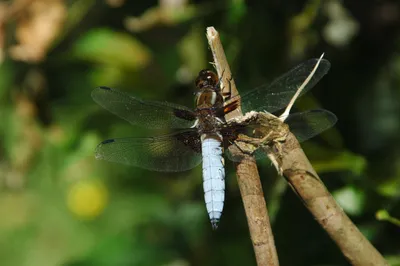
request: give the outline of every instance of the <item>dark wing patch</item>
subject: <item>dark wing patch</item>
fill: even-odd
[[[143,138],[125,138],[105,140],[98,145],[95,152],[97,160],[98,159],[135,166],[150,170],[166,172],[175,172],[188,170],[198,165],[201,161],[201,142],[198,133],[193,130],[157,137]]]

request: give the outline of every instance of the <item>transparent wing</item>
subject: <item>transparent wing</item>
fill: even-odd
[[[243,114],[252,111],[266,111],[272,113],[286,107],[297,90],[314,68],[319,59],[311,59],[297,66],[281,76],[269,85],[264,85],[240,96],[233,97],[229,102],[237,100],[242,109]],[[315,73],[309,83],[306,85],[301,94],[302,95],[312,88],[328,71],[330,67],[329,61],[322,59]]]
[[[326,110],[320,109],[311,110],[299,113],[295,113],[288,116],[284,123],[288,124],[291,132],[295,135],[299,142],[305,141],[319,134],[333,126],[337,121],[337,117],[332,113]],[[253,154],[256,160],[268,157],[261,149],[257,149]],[[227,158],[233,161],[240,161],[242,157],[240,156],[234,156],[227,148],[226,152]],[[248,132],[251,132],[255,125],[251,126],[248,126]],[[232,139],[232,141],[230,141],[231,145],[235,145]],[[243,132],[246,127],[239,129]]]
[[[158,137],[140,138],[129,138],[111,139],[101,142],[97,147],[95,153],[96,158],[98,159],[135,166],[150,170],[165,172],[175,172],[188,170],[198,165],[201,161],[201,143],[199,135],[196,131],[185,131],[177,133]]]
[[[144,101],[119,91],[106,87],[98,87],[92,91],[91,96],[95,102],[112,113],[126,120],[132,124],[154,129],[169,128],[189,128],[194,124],[196,117],[193,111],[186,107],[166,102]]]
[[[299,113],[295,113],[288,116],[288,117],[285,121],[289,126],[290,131],[295,135],[299,142],[302,142],[311,138],[317,135],[330,128],[337,122],[337,118],[334,114],[329,111],[322,109],[318,109],[314,110],[311,110]]]

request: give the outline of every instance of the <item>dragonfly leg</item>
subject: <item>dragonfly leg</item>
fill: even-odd
[[[226,78],[226,80],[228,84],[229,88],[228,92],[224,92],[223,95],[225,99],[226,100],[230,100],[232,96],[232,87],[231,82],[233,79],[232,75],[230,78]]]
[[[231,98],[232,92],[231,94],[232,89],[231,82],[233,79],[232,75],[230,78],[226,78],[226,80],[228,84],[229,88],[228,92],[223,92],[222,94],[225,100],[229,100]],[[220,78],[219,76],[219,80],[217,84],[218,88],[220,86],[223,79],[223,78],[225,71],[226,70],[223,70],[221,76]]]
[[[218,78],[218,84],[217,82],[216,87],[220,88],[221,89],[220,87],[223,75],[224,75],[225,70],[223,70],[221,75],[222,76]]]

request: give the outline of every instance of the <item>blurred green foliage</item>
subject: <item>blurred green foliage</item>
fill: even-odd
[[[232,165],[227,163],[226,203],[219,230],[212,232],[204,205],[200,167],[188,172],[171,174],[150,172],[146,170],[94,160],[94,149],[101,140],[112,137],[144,136],[165,134],[132,126],[97,106],[90,97],[91,89],[101,85],[115,87],[142,98],[173,102],[193,106],[193,81],[199,70],[210,66],[211,57],[205,36],[205,28],[212,25],[219,31],[239,89],[243,92],[273,79],[298,63],[323,53],[332,64],[332,69],[309,95],[304,96],[297,106],[303,110],[321,106],[335,113],[339,120],[336,127],[303,145],[306,153],[330,190],[347,213],[369,239],[388,259],[392,265],[400,265],[399,219],[400,215],[400,77],[399,37],[400,14],[389,10],[400,10],[400,4],[392,1],[364,1],[362,5],[335,0],[323,1],[221,1],[52,1],[38,0],[49,10],[57,10],[60,21],[53,24],[33,11],[32,5],[18,6],[18,1],[1,2],[0,9],[9,16],[1,16],[0,40],[3,58],[0,69],[0,265],[72,265],[256,265],[243,208]],[[337,248],[267,161],[261,161],[259,167],[270,213],[281,265],[348,265]],[[29,28],[29,38],[21,37],[21,30]]]

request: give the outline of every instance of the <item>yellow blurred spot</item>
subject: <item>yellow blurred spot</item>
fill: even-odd
[[[387,220],[389,217],[390,219],[390,217],[389,213],[385,210],[381,210],[377,211],[375,215],[376,215],[376,219],[379,220]]]
[[[395,225],[400,227],[400,219],[398,219],[394,217],[391,216],[387,210],[381,210],[377,211],[375,215],[376,215],[376,219],[380,221],[387,221]]]
[[[108,192],[104,184],[98,181],[80,181],[71,186],[67,196],[67,204],[69,209],[73,213],[78,217],[82,219],[89,220],[93,219],[100,215],[103,211],[108,201]]]

